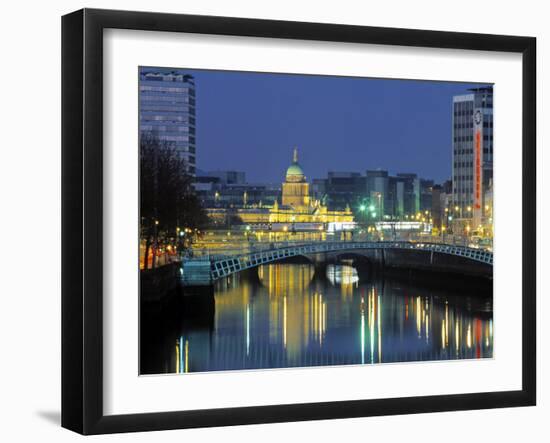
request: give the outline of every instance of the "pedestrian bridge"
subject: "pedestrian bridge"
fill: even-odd
[[[485,269],[493,267],[493,253],[486,250],[448,244],[398,241],[335,241],[333,242],[289,243],[275,243],[261,249],[253,249],[249,252],[232,255],[209,255],[193,258],[185,258],[182,263],[181,273],[184,286],[202,286],[211,285],[214,281],[251,268],[292,257],[301,256],[311,257],[318,254],[351,253],[358,253],[362,255],[377,254],[381,256],[383,261],[386,253],[390,252],[395,256],[398,251],[411,251],[423,252],[427,257],[426,262],[429,266],[434,264],[434,255],[460,258],[458,259],[459,267],[457,269],[457,260],[451,261],[455,271],[460,272],[460,263],[467,263],[470,268],[474,265],[479,264]],[[444,262],[439,264],[440,268],[446,266]]]

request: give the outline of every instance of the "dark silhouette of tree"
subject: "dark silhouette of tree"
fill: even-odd
[[[172,143],[160,140],[154,133],[143,133],[140,138],[140,232],[141,240],[145,242],[145,269],[147,269],[149,252],[153,248],[153,259],[152,268],[156,266],[156,254],[159,244],[178,246],[180,248],[190,246],[190,240],[180,241],[180,231],[190,239],[190,233],[204,228],[208,223],[208,217],[192,187],[192,177],[188,174],[186,162],[177,152]]]

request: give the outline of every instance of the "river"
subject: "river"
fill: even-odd
[[[327,266],[320,276],[312,265],[305,263],[279,263],[267,265],[235,275],[216,284],[213,297],[195,300],[177,294],[161,306],[142,306],[140,348],[141,374],[175,373],[336,365],[351,365],[461,359],[493,358],[493,301],[490,289],[452,289],[383,276],[362,276],[350,262]]]

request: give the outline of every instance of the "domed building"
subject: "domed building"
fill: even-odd
[[[243,207],[233,208],[233,214],[239,217],[243,223],[259,230],[269,229],[271,231],[300,231],[304,232],[311,231],[336,231],[352,229],[355,225],[353,214],[349,206],[343,211],[331,211],[318,200],[312,200],[309,191],[309,184],[302,168],[298,161],[298,151],[295,147],[292,162],[286,171],[285,179],[281,187],[281,204],[276,200],[273,205],[246,205],[246,198],[243,197]],[[222,208],[216,209],[208,209],[209,216],[214,220],[221,222],[227,217],[227,210]]]
[[[282,185],[282,206],[290,206],[299,210],[303,210],[310,206],[309,185],[307,181],[302,169],[298,162],[298,151],[295,147],[293,155],[293,162],[287,169],[285,181]]]

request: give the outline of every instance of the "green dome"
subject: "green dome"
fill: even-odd
[[[292,163],[288,168],[286,173],[287,179],[290,175],[294,177],[299,176],[303,177],[304,173],[302,169],[298,163]]]
[[[302,169],[298,163],[298,152],[296,147],[293,154],[293,160],[292,164],[288,168],[286,174],[286,182],[305,182],[305,177],[304,173]]]

